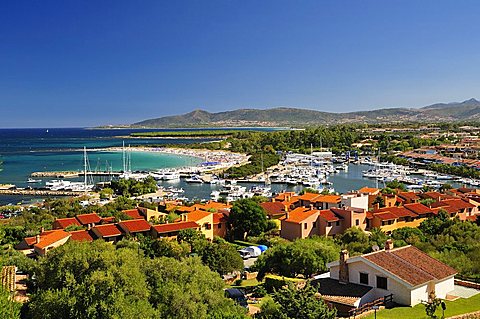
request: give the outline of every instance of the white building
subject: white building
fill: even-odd
[[[327,265],[330,269],[330,278],[336,280],[341,284],[351,284],[360,285],[372,288],[360,298],[357,307],[363,304],[393,293],[393,301],[399,304],[412,306],[428,300],[430,292],[435,292],[436,297],[445,298],[448,293],[454,290],[454,276],[458,272],[454,269],[412,246],[407,246],[393,249],[393,241],[388,240],[384,250],[349,258],[347,250],[342,251],[340,260]]]

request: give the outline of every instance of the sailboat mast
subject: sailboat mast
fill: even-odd
[[[87,155],[86,146],[84,146],[84,187],[85,193],[87,190]]]
[[[123,173],[127,172],[126,171],[125,153],[125,143],[126,142],[122,141],[122,159],[123,169]]]

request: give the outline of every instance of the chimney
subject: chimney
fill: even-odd
[[[314,205],[312,204],[309,205],[310,210],[314,210]]]
[[[289,211],[289,206],[288,205],[284,205],[284,211],[287,212]]]
[[[385,251],[388,251],[393,249],[394,248],[394,244],[392,239],[388,239],[385,244]]]
[[[288,219],[289,217],[289,212],[287,211],[286,210],[285,219]]]
[[[43,226],[42,228],[41,226],[40,233],[43,233],[45,231]]]
[[[88,224],[87,230],[91,230],[92,226],[91,228],[91,224]]]
[[[36,235],[35,245],[36,243],[37,245],[40,241],[40,235]]]
[[[349,283],[349,271],[347,261],[349,257],[349,253],[347,250],[343,250],[340,252],[339,269],[339,283],[344,284],[345,284]]]

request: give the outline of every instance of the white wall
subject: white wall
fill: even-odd
[[[341,200],[341,204],[345,206],[367,210],[368,210],[368,203],[369,199],[368,195],[363,195],[359,196],[355,195],[343,195]]]
[[[440,298],[444,299],[448,293],[454,290],[454,278],[452,275],[452,277],[444,279],[445,280],[438,282],[435,286],[436,297]]]

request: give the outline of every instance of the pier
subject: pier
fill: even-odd
[[[43,172],[35,172],[31,173],[31,177],[50,178],[74,178],[82,176],[84,176],[84,172],[82,171],[77,172],[73,171],[47,171]],[[87,175],[94,176],[118,176],[122,174],[122,172],[116,171],[100,171],[96,172],[87,172]]]
[[[84,192],[62,191],[58,190],[58,191],[51,190],[29,189],[0,189],[0,194],[3,195],[16,195],[39,196],[77,196],[82,195],[85,193]]]

